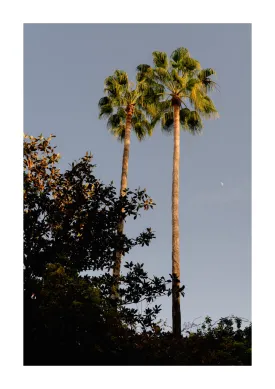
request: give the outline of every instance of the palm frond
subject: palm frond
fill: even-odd
[[[132,123],[133,130],[138,140],[141,141],[148,135],[148,128],[150,127],[149,122],[146,126],[146,122],[141,121],[136,117],[134,117]]]
[[[141,64],[137,66],[136,70],[139,72],[146,72],[149,68],[150,70],[151,66],[147,64]]]
[[[191,111],[187,108],[184,108],[180,110],[180,122],[183,128],[188,131],[194,135],[200,133],[203,126],[202,123],[200,116],[197,111]]]
[[[219,116],[218,112],[213,102],[210,98],[210,97],[206,95],[205,94],[201,100],[199,113],[200,111],[201,115],[207,118],[218,118]]]
[[[125,119],[121,113],[121,112],[115,114],[110,116],[107,122],[107,127],[110,132],[120,141],[121,141],[124,139],[125,133]]]
[[[114,98],[119,98],[119,97],[123,91],[124,88],[120,85],[119,84],[113,76],[109,76],[109,77],[105,79],[104,86],[104,91],[109,97]]]
[[[157,79],[165,84],[169,81],[171,81],[171,76],[169,71],[163,68],[159,67],[154,69],[154,75]]]
[[[166,113],[172,110],[172,106],[170,98],[169,100],[158,101],[157,103],[153,103],[151,106],[150,104],[146,105],[144,109],[146,113],[150,118],[153,122],[158,121],[160,121],[162,116]]]
[[[124,125],[124,121],[122,117],[118,114],[114,114],[110,116],[107,122],[107,128],[111,131],[112,131],[118,127],[122,125]]]
[[[201,118],[197,111],[191,111],[188,119],[187,126],[187,130],[194,135],[196,134],[200,134],[202,130],[203,126]]]
[[[185,68],[189,71],[199,70],[201,67],[200,62],[192,58],[188,58],[185,63]]]
[[[144,107],[145,111],[148,116],[152,118],[155,117],[159,113],[157,108],[156,104],[145,104]]]
[[[140,122],[144,122],[148,119],[146,119],[146,115],[144,113],[141,109],[136,108],[134,112],[133,119],[132,118],[133,123]]]
[[[147,105],[144,109],[145,113],[146,113],[147,117],[149,117],[151,121],[150,122],[151,130],[153,130],[157,123],[161,122],[162,124],[162,118],[164,124],[166,119],[163,119],[164,115],[168,113],[168,112],[172,112],[172,109],[171,100],[165,100],[163,101],[158,101],[158,102],[151,105]],[[149,128],[148,131],[149,133]]]
[[[216,71],[214,69],[210,68],[205,68],[207,69],[203,69],[199,72],[198,77],[198,78],[202,80],[211,76],[212,75],[216,75]]]
[[[203,110],[203,99],[205,95],[205,94],[202,88],[200,80],[194,78],[190,80],[189,80],[188,84],[189,98],[191,105],[193,105],[196,110],[201,111]]]
[[[132,126],[134,131],[136,135],[139,140],[143,140],[146,136],[147,135],[152,135],[153,128],[152,124],[147,118],[143,111],[135,108],[135,112],[132,119]]]
[[[217,84],[210,78],[212,75],[216,75],[216,71],[210,68],[206,68],[208,69],[202,69],[198,74],[198,78],[201,82],[202,86],[206,93],[215,89]]]
[[[108,97],[104,97],[100,99],[98,105],[100,111],[99,118],[108,118],[113,112],[113,107],[109,98]]]
[[[104,92],[107,93],[110,97],[117,98],[123,93],[125,93],[128,89],[129,91],[129,82],[127,73],[121,70],[116,70],[113,75],[106,78],[104,83],[105,85]]]
[[[147,132],[145,128],[142,124],[143,123],[138,122],[137,123],[133,123],[133,129],[136,136],[139,141],[143,141],[147,134]]]
[[[161,126],[164,131],[169,134],[172,133],[173,129],[174,121],[173,113],[172,109],[167,112],[164,113],[161,118]]]
[[[121,120],[125,120],[126,122],[126,117],[127,115],[125,109],[121,107],[120,106],[117,110],[117,113],[115,114],[119,115],[117,116],[121,118]]]
[[[119,84],[122,85],[128,86],[129,80],[128,81],[128,76],[126,72],[122,70],[115,70],[114,75],[114,77]]]
[[[167,112],[171,110],[172,110],[172,104],[171,99],[167,99],[162,101],[157,104],[157,107],[160,112]]]
[[[175,65],[180,63],[190,57],[190,53],[189,53],[188,49],[184,48],[185,47],[180,47],[173,51],[170,57],[173,62]],[[172,66],[174,67],[173,64]]]
[[[98,107],[101,108],[101,107],[106,105],[110,103],[110,101],[109,97],[105,96],[101,98],[98,103]]]
[[[171,58],[171,66],[179,71],[183,72],[181,73],[192,72],[200,69],[200,63],[196,60],[192,58],[191,57],[189,51],[185,48],[182,47],[177,49],[172,53]]]
[[[167,71],[169,63],[167,54],[164,52],[155,51],[152,53],[153,59],[153,63],[154,63],[156,67],[166,69]]]
[[[184,108],[180,110],[180,121],[181,125],[185,128],[187,128],[187,124],[190,116],[190,112],[191,112],[188,108]]]
[[[152,79],[153,71],[152,67],[146,64],[141,64],[137,66],[137,73],[136,80],[139,82],[146,80],[148,81],[148,80]]]
[[[155,84],[147,85],[147,87],[143,89],[145,90],[140,94],[140,98],[137,101],[138,106],[144,108],[145,110],[147,106],[152,106],[158,104],[158,102],[162,100],[164,96],[165,92],[165,88],[160,84]]]
[[[187,82],[186,85],[186,90],[190,92],[195,88],[198,88],[201,83],[201,81],[197,78],[193,77],[189,77]]]
[[[178,90],[184,90],[186,87],[188,79],[187,75],[185,74],[182,76],[181,77],[176,69],[172,69],[171,72],[171,77],[172,79],[176,85]]]

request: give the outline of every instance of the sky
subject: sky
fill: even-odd
[[[191,322],[197,317],[199,322],[207,315],[215,319],[233,314],[251,320],[251,24],[246,24],[28,24],[24,24],[24,132],[33,135],[56,135],[54,142],[62,157],[60,166],[63,171],[70,163],[91,150],[96,166],[95,175],[106,184],[113,180],[119,190],[123,146],[107,131],[106,121],[98,119],[98,100],[103,96],[104,79],[118,69],[125,70],[134,82],[136,66],[141,63],[152,64],[152,51],[165,51],[169,55],[178,47],[186,47],[204,68],[211,67],[216,70],[219,89],[212,96],[220,115],[220,119],[204,121],[203,135],[194,136],[182,131],[181,136],[180,189],[181,281],[185,286],[185,297],[181,300],[182,322]],[[165,135],[157,126],[152,137],[140,143],[132,135],[131,142],[128,185],[132,189],[144,187],[156,203],[155,210],[143,213],[136,221],[129,220],[126,225],[126,233],[133,237],[149,226],[157,236],[148,248],[135,248],[124,260],[144,262],[145,269],[152,275],[169,277],[171,270],[171,200],[173,137]],[[161,318],[171,325],[171,297],[160,298],[158,304],[162,304]]]

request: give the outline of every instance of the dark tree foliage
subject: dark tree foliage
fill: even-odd
[[[117,235],[117,225],[123,207],[123,218],[138,217],[140,209],[153,208],[154,203],[144,190],[126,191],[125,196],[117,197],[115,187],[111,184],[106,186],[94,177],[91,161],[92,156],[87,154],[62,174],[56,166],[60,156],[50,144],[51,138],[41,137],[25,136],[24,147],[24,287],[25,329],[25,363],[77,363],[87,351],[93,357],[93,347],[95,360],[99,361],[102,350],[111,350],[115,335],[117,342],[121,334],[132,334],[138,324],[144,330],[151,328],[161,307],[157,305],[149,308],[142,315],[132,306],[142,300],[152,303],[157,297],[165,294],[167,282],[164,277],[149,277],[142,264],[124,263],[128,272],[119,279],[119,288],[114,296],[113,290],[114,278],[110,275],[115,251],[119,248],[125,255],[136,245],[147,246],[155,235],[149,227],[135,238],[129,238],[125,234]],[[83,275],[84,271],[97,271],[96,275]]]
[[[129,238],[125,234],[117,235],[117,223],[123,207],[123,218],[137,218],[141,209],[153,208],[154,204],[145,190],[126,191],[125,196],[118,197],[113,185],[105,185],[93,176],[94,167],[91,163],[92,156],[87,154],[63,173],[56,167],[60,157],[50,143],[51,138],[25,136],[24,145],[24,365],[247,365],[251,364],[251,326],[241,329],[241,320],[221,319],[218,324],[212,325],[210,317],[194,332],[186,333],[178,340],[156,320],[161,307],[154,303],[157,297],[171,294],[169,287],[171,281],[161,277],[149,277],[142,263],[124,262],[124,270],[119,279],[119,286],[114,294],[114,278],[110,273],[117,248],[127,255],[134,246],[147,246],[155,236],[151,229],[147,229],[134,238]],[[148,306],[142,314],[135,309],[135,304],[141,301],[147,302]]]

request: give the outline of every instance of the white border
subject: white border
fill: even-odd
[[[1,285],[2,309],[1,333],[5,344],[1,347],[4,378],[3,383],[7,382],[9,387],[25,387],[29,389],[36,387],[72,387],[84,385],[97,385],[115,387],[155,387],[159,388],[186,385],[193,387],[247,387],[255,383],[267,383],[272,361],[270,340],[273,336],[271,327],[273,323],[272,316],[272,291],[274,251],[273,238],[274,198],[274,125],[272,116],[274,83],[273,56],[274,45],[271,40],[274,14],[266,4],[272,3],[263,1],[254,6],[252,2],[231,1],[229,2],[196,0],[197,3],[177,1],[172,3],[141,1],[134,3],[123,1],[94,2],[90,1],[14,1],[10,1],[1,6],[1,85],[2,153],[1,202],[3,211],[1,217],[1,237],[2,281]],[[22,67],[23,59],[23,23],[141,23],[187,23],[253,23],[253,214],[253,344],[253,368],[204,368],[201,374],[196,374],[201,367],[177,367],[173,368],[151,367],[138,368],[114,367],[91,368],[79,367],[44,367],[38,368],[22,367],[22,240],[22,139],[23,107],[22,103],[23,89]],[[256,373],[257,369],[261,364],[264,368],[264,375]]]

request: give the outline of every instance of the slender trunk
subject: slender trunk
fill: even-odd
[[[130,105],[127,109],[126,126],[125,128],[124,147],[122,163],[122,169],[121,180],[120,195],[124,197],[125,193],[124,191],[127,187],[128,169],[129,156],[130,146],[131,124],[134,106]],[[122,252],[118,250],[115,254],[115,258],[113,270],[113,276],[118,278],[120,274],[121,264]],[[117,228],[118,236],[122,236],[124,228],[124,223],[122,215],[119,222]]]
[[[179,290],[180,284],[180,240],[179,217],[179,179],[180,157],[180,106],[176,101],[173,105],[174,115],[174,142],[173,165],[172,192],[172,273],[173,277],[172,286],[172,312],[173,332],[174,336],[178,337],[181,336],[181,322],[180,299],[180,294]]]

